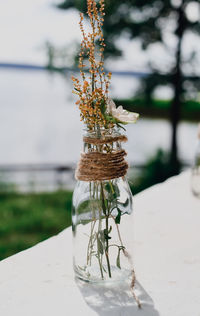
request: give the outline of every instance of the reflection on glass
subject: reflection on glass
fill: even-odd
[[[195,162],[192,171],[192,191],[195,196],[199,198],[200,198],[200,125],[199,123],[198,130],[198,138],[199,140],[197,149],[195,157]]]

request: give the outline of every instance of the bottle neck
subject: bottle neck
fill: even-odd
[[[115,127],[113,128],[108,129],[102,128],[97,128],[93,130],[87,129],[87,128],[83,130],[84,132],[84,138],[94,138],[101,139],[113,137],[117,137],[121,136],[121,134],[119,130],[119,128]]]
[[[104,153],[110,153],[118,151],[122,149],[121,143],[127,141],[127,137],[119,132],[119,129],[114,128],[110,129],[102,129],[102,127],[99,131],[89,130],[85,130],[84,136],[83,138],[84,148],[83,148],[85,153],[94,151]]]

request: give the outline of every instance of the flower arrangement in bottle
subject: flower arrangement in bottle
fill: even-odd
[[[131,250],[133,241],[128,238],[127,229],[132,230],[132,195],[126,177],[128,165],[125,160],[126,152],[121,146],[122,142],[127,141],[127,137],[119,132],[125,124],[137,122],[139,114],[124,110],[122,106],[116,107],[114,102],[109,96],[109,90],[112,74],[105,71],[104,66],[104,51],[106,46],[103,35],[102,28],[104,22],[105,8],[104,0],[87,0],[87,13],[90,24],[90,32],[86,33],[84,29],[84,16],[80,13],[80,28],[83,37],[79,57],[79,64],[81,79],[72,76],[74,87],[73,93],[77,95],[78,99],[76,103],[79,107],[81,119],[85,125],[85,133],[83,138],[84,148],[76,172],[77,183],[74,191],[73,199],[72,225],[74,240],[74,268],[76,276],[88,282],[120,281],[131,277],[131,290],[134,286],[135,278]]]

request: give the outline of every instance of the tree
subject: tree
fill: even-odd
[[[196,34],[199,40],[200,34],[200,18],[191,16],[191,9],[200,14],[200,5],[199,0],[138,0],[105,0],[106,8],[106,17],[104,27],[104,35],[107,45],[106,56],[119,56],[123,53],[116,44],[116,40],[121,36],[128,34],[130,40],[137,39],[141,40],[141,47],[145,50],[160,43],[171,56],[171,61],[166,69],[163,70],[161,65],[156,61],[151,64],[152,74],[143,82],[147,95],[151,96],[157,86],[169,84],[173,90],[173,97],[170,109],[170,118],[172,126],[171,148],[170,161],[172,175],[178,173],[180,165],[178,160],[177,139],[177,128],[181,115],[181,107],[183,99],[189,95],[197,93],[200,88],[200,83],[198,75],[197,68],[188,71],[187,66],[191,58],[197,61],[198,57],[197,52],[192,50],[187,61],[183,55],[183,44],[187,34]],[[75,7],[78,11],[86,12],[87,8],[86,0],[66,0],[57,7],[67,10]],[[172,49],[168,47],[166,39],[166,29],[170,29],[176,43]]]

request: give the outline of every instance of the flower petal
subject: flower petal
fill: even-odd
[[[114,102],[110,97],[107,101],[107,109],[108,113],[112,115],[113,117],[114,118],[121,123],[127,124],[130,123],[135,123],[139,117],[139,114],[134,112],[130,112],[124,109],[123,108],[121,104],[119,107],[116,107],[115,103]]]

